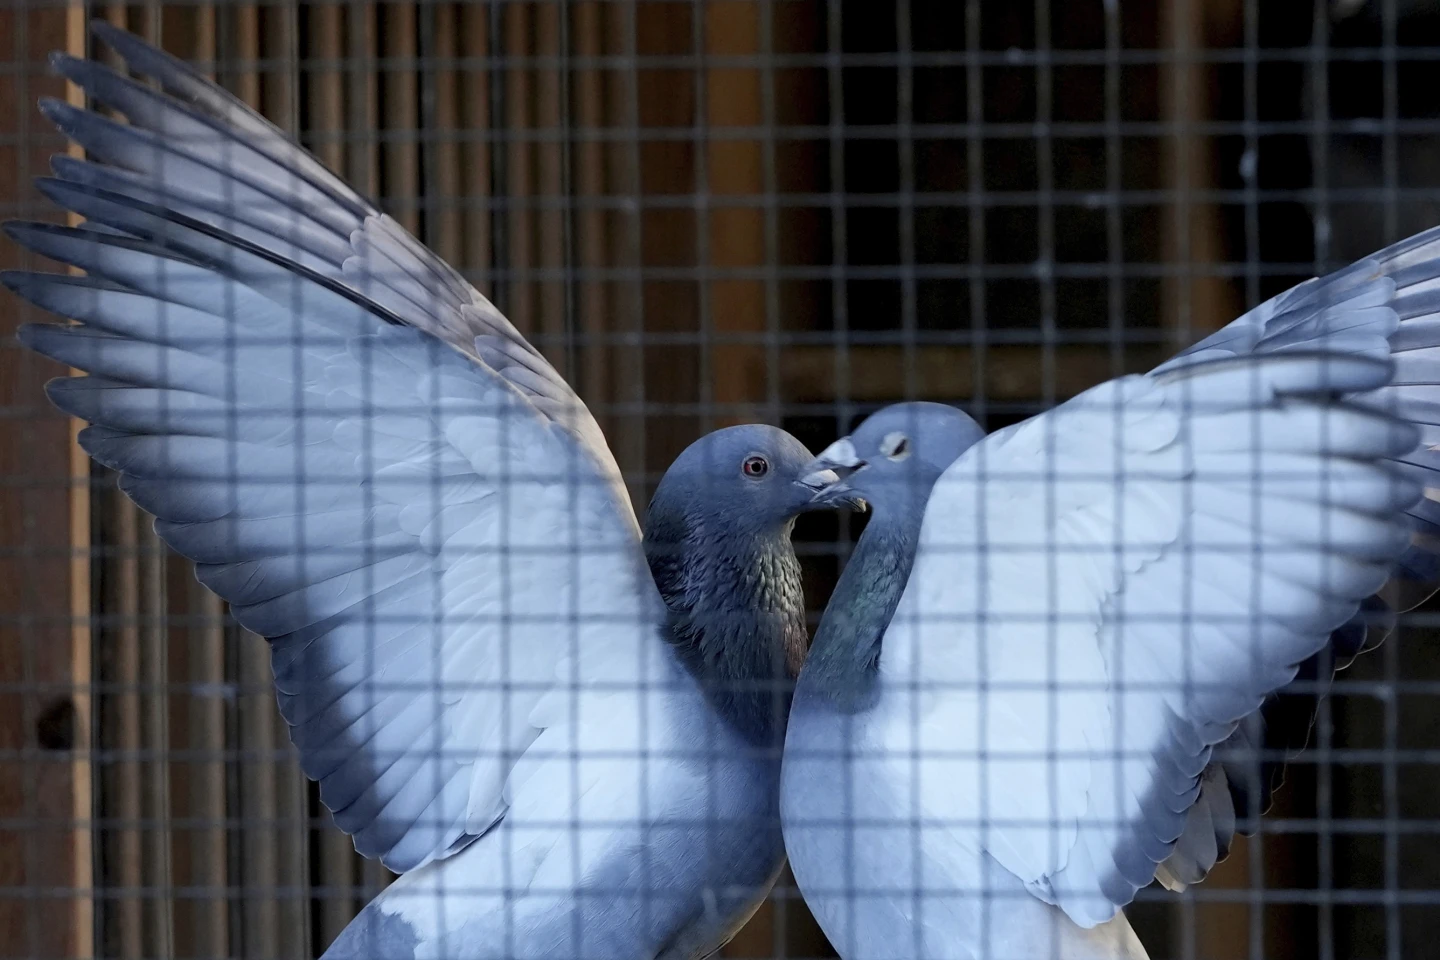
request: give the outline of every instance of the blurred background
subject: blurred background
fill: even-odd
[[[912,397],[959,403],[993,430],[1119,373],[1140,371],[1272,294],[1440,221],[1440,4],[1418,0],[514,0],[507,2],[74,4],[59,0],[12,0],[0,10],[0,215],[53,219],[29,183],[65,145],[33,108],[37,96],[76,97],[45,70],[49,50],[87,53],[86,20],[105,17],[194,62],[299,139],[463,271],[557,364],[600,418],[641,506],[671,458],[708,428],[751,419],[781,424],[817,450],[878,405]],[[74,452],[72,425],[45,405],[40,385],[60,371],[14,348],[11,326],[37,317],[6,296],[0,321],[0,957],[312,957],[389,877],[354,854],[300,774],[276,711],[264,643],[240,634],[102,474]],[[1180,898],[1150,890],[1132,916],[1153,958],[1403,958],[1435,957],[1440,937],[1440,657],[1434,617],[1419,611],[1386,646],[1344,673],[1272,815],[1207,884]],[[725,953],[727,957],[833,956],[787,881]],[[809,517],[799,531],[812,605],[822,607],[857,524]],[[29,266],[13,246],[0,242],[0,267]]]

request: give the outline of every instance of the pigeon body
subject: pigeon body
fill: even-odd
[[[870,501],[875,513],[850,562],[875,572],[910,565],[906,580],[861,574],[832,600],[845,615],[824,617],[795,693],[782,780],[782,822],[796,881],[845,960],[884,956],[1140,960],[1147,955],[1120,911],[1152,879],[1176,887],[1202,878],[1224,854],[1238,823],[1236,804],[1267,802],[1275,771],[1232,752],[1266,734],[1255,721],[1278,707],[1282,739],[1300,747],[1310,717],[1272,697],[1299,676],[1317,677],[1363,647],[1375,593],[1390,581],[1419,597],[1434,587],[1434,512],[1422,489],[1437,486],[1435,407],[1440,328],[1430,287],[1440,273],[1440,232],[1431,231],[1273,299],[1151,373],[1103,384],[1048,413],[985,438],[960,429],[971,445],[935,479],[922,510],[895,477],[906,461],[894,456],[897,428],[866,425],[816,460],[845,474],[837,488]],[[909,433],[911,457],[924,448],[926,430]],[[877,643],[873,619],[892,609]]]
[[[643,547],[667,612],[658,633],[670,652],[636,686],[654,686],[657,694],[632,705],[633,714],[607,712],[594,719],[635,725],[623,738],[610,728],[596,748],[613,751],[615,742],[641,744],[634,756],[608,757],[581,787],[580,812],[592,812],[573,840],[554,827],[575,815],[568,764],[538,763],[532,776],[523,760],[512,775],[510,811],[491,832],[460,854],[403,875],[367,906],[325,954],[327,958],[394,956],[408,960],[574,956],[687,958],[712,954],[750,918],[774,883],[784,858],[778,811],[778,781],[789,695],[806,638],[799,566],[789,539],[795,516],[812,505],[816,488],[796,481],[809,473],[810,454],[798,440],[775,428],[753,425],[720,430],[692,444],[665,473],[647,512]],[[740,466],[759,457],[767,463],[766,477],[751,479]],[[524,883],[496,882],[524,866]]]
[[[94,63],[57,55],[56,68],[128,124],[51,100],[41,107],[92,159],[59,158],[41,189],[84,225],[7,224],[14,241],[86,274],[8,273],[3,281],[20,296],[75,323],[24,327],[26,346],[89,374],[48,384],[54,404],[89,423],[79,441],[120,483],[243,626],[269,640],[280,706],[305,771],[358,851],[402,874],[338,939],[326,956],[406,958],[702,957],[716,950],[757,907],[783,858],[776,808],[779,747],[803,609],[788,532],[827,475],[807,476],[808,451],[772,427],[734,427],[701,439],[677,461],[655,496],[645,542],[597,423],[568,385],[506,319],[461,277],[272,126],[182,63],[103,23],[97,34],[157,90]]]

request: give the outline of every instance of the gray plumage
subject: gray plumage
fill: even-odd
[[[822,494],[826,501],[857,497],[870,505],[871,515],[858,547],[849,560],[824,611],[805,670],[812,694],[829,699],[834,706],[846,712],[864,708],[873,698],[881,640],[899,602],[913,563],[921,522],[932,487],[946,467],[984,436],[983,429],[962,411],[940,403],[912,402],[892,405],[866,419],[852,435],[828,447],[815,459],[814,468],[834,470],[842,478]],[[846,480],[862,469],[866,472],[853,483]]]
[[[850,562],[863,571],[832,600],[797,688],[782,782],[782,817],[796,879],[843,957],[1047,955],[1063,960],[1137,960],[1146,954],[1118,909],[1153,879],[1175,888],[1203,879],[1278,783],[1278,766],[1243,754],[1249,747],[1300,748],[1309,729],[1315,696],[1284,693],[1291,681],[1320,681],[1376,640],[1377,590],[1390,580],[1412,604],[1435,589],[1435,514],[1420,491],[1440,479],[1434,454],[1440,331],[1432,282],[1440,275],[1440,231],[1430,231],[1273,299],[1150,374],[1103,385],[1047,414],[984,439],[962,430],[973,445],[934,479],[922,510],[894,479],[899,464],[879,442],[898,411],[883,411],[815,462],[849,474],[836,487],[870,500],[876,511]],[[904,583],[887,572],[909,566]]]
[[[714,951],[751,914],[775,878],[782,854],[777,814],[778,743],[803,610],[788,532],[826,476],[804,476],[809,453],[773,427],[735,427],[701,439],[678,460],[656,494],[646,546],[605,440],[582,401],[506,319],[454,271],[258,115],[180,62],[103,23],[95,32],[158,91],[94,63],[56,55],[55,67],[128,124],[53,100],[41,107],[91,159],[59,158],[41,190],[85,225],[7,224],[15,242],[87,274],[7,273],[3,282],[26,300],[77,323],[24,327],[25,345],[91,375],[48,384],[55,405],[89,422],[79,442],[119,483],[243,626],[269,640],[280,706],[305,771],[358,850],[403,874],[336,940],[331,957],[699,957]],[[714,521],[734,521],[727,537],[711,537]]]
[[[810,453],[799,441],[779,430],[752,426],[719,431],[681,454],[658,485],[647,514],[644,543],[649,564],[668,611],[668,636],[682,662],[702,681],[716,709],[757,742],[779,751],[783,746],[784,719],[788,714],[790,687],[802,664],[808,643],[800,568],[789,539],[796,514],[815,506],[814,489],[790,481],[777,485],[770,476],[753,482],[724,466],[738,464],[754,453],[764,453],[773,474],[793,480],[809,473]],[[724,485],[737,487],[733,496],[721,496]],[[768,641],[759,645],[750,638],[758,636]]]

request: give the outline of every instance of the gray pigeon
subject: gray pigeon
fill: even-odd
[[[1275,720],[1282,747],[1300,747],[1311,718],[1274,694],[1288,684],[1361,650],[1377,590],[1396,580],[1433,590],[1439,513],[1422,491],[1439,486],[1440,314],[1432,289],[1440,275],[1440,231],[1431,231],[1280,295],[1151,373],[1106,383],[1040,416],[987,437],[962,414],[929,405],[885,410],[821,454],[814,465],[847,475],[819,496],[864,497],[875,512],[826,611],[795,693],[782,780],[782,819],[794,875],[823,928],[845,960],[891,957],[1141,960],[1146,954],[1120,910],[1154,879],[1174,888],[1199,880],[1223,856],[1241,819],[1268,800],[1275,770],[1234,754],[1257,737],[1256,715]]]
[[[402,874],[338,939],[326,956],[404,958],[698,958],[717,950],[761,902],[783,860],[778,814],[779,754],[788,694],[804,643],[803,601],[789,530],[831,474],[805,475],[810,453],[787,433],[765,426],[730,427],[697,441],[670,468],[651,505],[645,544],[599,427],[574,392],[488,301],[431,253],[257,115],[178,61],[103,23],[96,32],[158,91],[94,63],[56,56],[56,68],[129,124],[50,100],[42,109],[97,162],[60,158],[40,189],[62,207],[89,219],[79,228],[11,222],[15,242],[87,274],[6,273],[4,283],[22,297],[77,324],[25,326],[21,342],[90,376],[53,380],[46,392],[59,408],[89,422],[79,442],[119,483],[243,626],[269,640],[279,700],[304,770],[358,850]]]

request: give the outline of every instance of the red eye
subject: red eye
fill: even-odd
[[[747,478],[757,479],[765,476],[769,470],[769,463],[764,457],[753,455],[746,458],[742,464],[742,472]]]

